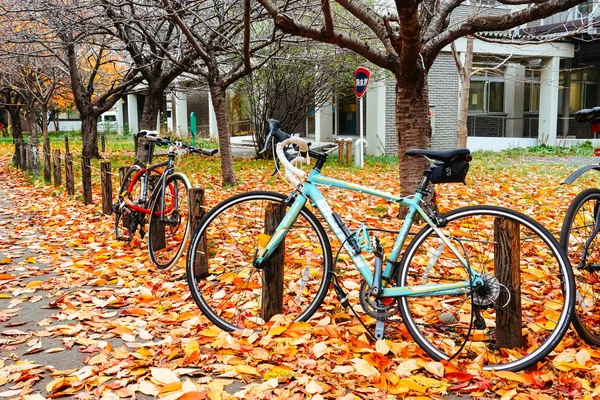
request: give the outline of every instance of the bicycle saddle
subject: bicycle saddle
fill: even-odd
[[[462,160],[471,161],[470,150],[465,148],[456,148],[458,149],[444,150],[436,150],[414,149],[410,149],[405,152],[405,156],[424,156],[430,159],[445,162],[458,161]]]
[[[597,119],[600,119],[600,106],[599,106],[589,109],[583,109],[576,112],[574,116],[575,121],[582,123],[585,122],[592,122]]]

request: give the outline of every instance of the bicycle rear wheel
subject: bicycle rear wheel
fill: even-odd
[[[143,237],[145,221],[145,214],[139,211],[130,209],[126,204],[134,204],[143,208],[147,208],[147,201],[142,201],[142,181],[141,177],[136,178],[137,173],[142,169],[138,166],[132,166],[126,173],[122,179],[122,183],[118,195],[118,200],[114,212],[114,227],[115,239],[123,241],[130,242],[139,226],[140,228],[140,233]],[[155,171],[151,171],[151,176],[160,176]],[[130,183],[135,179],[133,185]]]
[[[567,253],[572,266],[575,278],[576,292],[575,310],[572,322],[575,329],[579,335],[586,343],[596,346],[600,346],[600,238],[597,231],[600,226],[600,190],[595,188],[583,191],[576,196],[570,205],[564,219],[560,235],[560,242]]]
[[[162,182],[158,181],[151,200],[151,212],[149,222],[149,230],[148,247],[151,260],[159,269],[165,269],[170,267],[178,261],[188,240],[190,228],[190,215],[189,192],[191,185],[186,176],[178,172],[169,176],[165,182],[165,190],[163,190]]]
[[[191,293],[196,303],[209,320],[222,329],[229,331],[246,328],[258,330],[271,318],[273,303],[279,303],[282,315],[292,315],[295,320],[308,320],[316,311],[326,296],[332,271],[332,258],[330,244],[325,231],[315,215],[304,206],[282,242],[279,254],[275,254],[271,259],[278,259],[283,265],[282,271],[274,267],[255,268],[253,262],[260,247],[265,245],[276,225],[271,217],[276,212],[281,213],[286,196],[270,192],[250,192],[235,196],[220,203],[203,218],[193,236],[188,252],[186,274]],[[279,293],[274,296],[273,286],[265,283],[280,280]],[[272,302],[264,302],[265,297]]]
[[[490,206],[476,206],[459,209],[444,215],[448,224],[439,228],[472,267],[484,280],[485,284],[480,288],[466,289],[461,293],[448,294],[441,291],[424,297],[404,297],[400,299],[400,311],[408,330],[418,344],[436,360],[450,359],[460,354],[461,362],[477,362],[486,370],[502,370],[519,371],[543,359],[561,340],[568,328],[573,309],[574,297],[573,275],[564,251],[554,237],[533,219],[511,210]],[[431,226],[425,226],[409,245],[401,262],[398,282],[400,286],[469,282],[473,277]]]

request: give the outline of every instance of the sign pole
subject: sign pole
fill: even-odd
[[[355,86],[355,93],[359,100],[359,118],[357,118],[359,125],[359,138],[355,143],[355,166],[359,166],[360,168],[364,168],[364,148],[368,145],[364,137],[364,125],[363,100],[363,96],[366,92],[370,78],[370,71],[363,67],[358,67],[355,72],[354,76]]]

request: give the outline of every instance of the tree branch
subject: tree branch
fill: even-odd
[[[425,44],[423,51],[426,62],[430,65],[441,50],[447,45],[458,38],[469,34],[473,34],[484,31],[500,31],[509,29],[568,9],[582,2],[582,0],[545,0],[529,8],[524,8],[518,11],[503,15],[472,18],[468,19],[463,23],[449,29],[434,37]]]

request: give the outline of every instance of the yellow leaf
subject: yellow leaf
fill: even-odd
[[[263,233],[260,233],[258,236],[259,246],[264,248],[267,244],[271,238],[271,236]]]
[[[282,366],[275,366],[263,376],[264,381],[265,380],[274,379],[272,378],[281,379],[285,379],[293,377],[297,375],[294,371],[289,368]]]
[[[32,256],[25,258],[24,262],[29,263],[36,263],[36,258]]]
[[[236,371],[241,374],[245,374],[257,376],[260,376],[255,367],[250,366],[246,365],[238,365],[234,367]]]
[[[29,282],[26,286],[26,288],[31,288],[38,287],[44,284],[43,283],[42,281],[31,281],[33,282]]]
[[[216,326],[213,325],[208,328],[204,329],[200,331],[200,335],[208,337],[216,337],[222,333],[221,329]]]
[[[0,293],[0,299],[6,299],[11,298],[10,294],[2,293]]]
[[[8,264],[12,262],[12,259],[8,258],[9,257],[5,257],[1,259],[0,260],[0,265],[4,265]]]
[[[190,340],[185,346],[184,351],[186,357],[189,357],[194,351],[198,351],[200,347],[198,342],[194,340]]]
[[[408,388],[408,389],[422,393],[426,393],[426,389],[425,387],[420,385],[413,380],[409,378],[404,378],[399,381],[398,385],[401,386]]]
[[[167,384],[164,386],[159,390],[159,394],[170,392],[177,391],[181,389],[183,384],[182,382],[172,382],[174,383]]]
[[[270,330],[268,334],[270,336],[278,336],[282,334],[288,328],[285,326],[273,326]]]

